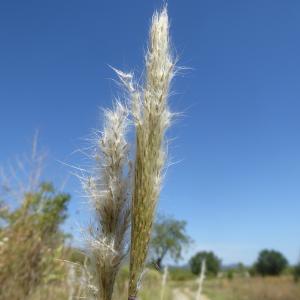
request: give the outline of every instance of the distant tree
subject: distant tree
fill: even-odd
[[[155,263],[160,269],[162,266],[162,262],[165,257],[168,256],[176,262],[182,258],[182,250],[187,247],[188,247],[191,242],[191,238],[187,235],[186,230],[186,222],[182,221],[169,217],[160,216],[158,221],[154,225],[153,230],[153,234],[151,242],[151,252]]]
[[[213,252],[209,252],[203,251],[204,252],[199,252],[191,258],[189,262],[192,273],[196,274],[197,275],[200,273],[201,265],[202,260],[206,259],[206,270],[209,275],[214,275],[215,277],[218,273],[220,269],[221,265],[221,261]]]
[[[269,275],[276,276],[280,275],[285,268],[287,267],[288,263],[287,259],[285,258],[283,254],[277,251],[273,250],[262,250],[259,254],[257,261],[254,266],[257,273],[263,276]]]

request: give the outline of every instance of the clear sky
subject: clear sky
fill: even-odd
[[[174,138],[169,149],[172,161],[177,163],[169,168],[158,208],[163,212],[188,221],[188,231],[195,241],[190,253],[203,249],[215,251],[227,263],[241,261],[252,264],[261,248],[273,248],[282,251],[293,264],[298,258],[300,250],[300,23],[300,0],[266,0],[236,1],[207,0],[181,1],[169,0],[169,12],[172,24],[171,32],[174,49],[180,58],[179,65],[188,67],[175,79],[171,101],[172,110],[183,113],[169,132],[169,137]],[[77,0],[67,1],[59,0],[45,1],[1,0],[0,8],[0,164],[4,164],[16,154],[26,151],[35,129],[39,129],[43,146],[49,149],[47,176],[59,186],[71,170],[58,161],[78,165],[79,159],[75,150],[84,146],[83,138],[102,123],[98,107],[110,107],[112,97],[119,93],[114,82],[115,76],[108,65],[125,70],[141,71],[151,16],[155,8],[161,7],[162,1],[118,0]],[[87,219],[87,209],[82,198],[78,181],[70,177],[65,189],[73,195],[67,228],[77,236],[78,224]]]

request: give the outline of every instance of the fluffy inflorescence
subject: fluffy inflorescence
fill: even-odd
[[[129,187],[130,183],[126,172],[128,172],[128,145],[125,138],[126,130],[128,125],[127,110],[118,102],[114,111],[109,110],[105,111],[105,122],[104,129],[97,140],[96,155],[95,153],[96,166],[91,177],[85,182],[85,188],[91,200],[96,212],[97,223],[95,229],[91,230],[90,248],[91,252],[91,256],[97,280],[98,290],[98,299],[107,300],[111,300],[116,275],[126,252],[126,234],[130,221],[130,204]]]
[[[91,247],[98,276],[100,299],[111,299],[115,278],[124,254],[124,244],[126,232],[129,226],[131,213],[131,237],[129,291],[129,299],[135,299],[137,295],[140,281],[144,270],[149,244],[156,205],[161,187],[162,173],[166,158],[164,146],[165,132],[169,125],[172,115],[169,110],[167,100],[168,100],[170,83],[174,75],[175,63],[170,51],[169,30],[169,23],[166,7],[163,10],[154,14],[150,31],[149,47],[146,57],[146,77],[143,86],[137,85],[133,79],[133,74],[124,72],[114,69],[127,90],[131,101],[131,111],[136,131],[136,149],[133,172],[125,179],[124,172],[128,170],[128,146],[124,136],[128,124],[127,113],[123,106],[118,103],[115,111],[106,111],[104,130],[99,139],[97,160],[98,164],[93,177],[87,181],[87,190],[97,212],[100,230],[92,233],[93,237]],[[131,207],[128,203],[129,194],[131,198]]]
[[[123,77],[123,82],[125,82],[132,96],[132,112],[136,128],[136,151],[134,171],[134,183],[133,187],[131,219],[132,224],[131,237],[130,266],[129,297],[133,298],[137,296],[139,281],[143,271],[148,250],[151,233],[153,219],[161,185],[162,171],[165,162],[164,139],[165,132],[170,123],[171,116],[167,102],[170,83],[174,75],[174,69],[175,63],[171,55],[170,49],[168,17],[166,7],[160,12],[154,14],[150,31],[149,49],[146,58],[146,76],[144,87],[135,89],[130,76]]]

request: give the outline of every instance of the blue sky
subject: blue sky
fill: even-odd
[[[202,249],[213,250],[227,263],[241,261],[252,264],[261,248],[274,248],[283,252],[293,264],[298,259],[300,251],[300,66],[300,1],[258,0],[247,1],[195,0],[191,1],[169,1],[172,41],[175,51],[180,58],[179,65],[187,67],[174,81],[171,108],[183,114],[174,124],[168,135],[172,140],[169,151],[172,161],[177,163],[169,168],[160,201],[160,211],[188,221],[188,232],[196,241],[189,254]],[[2,0],[0,4],[0,141],[0,164],[4,164],[15,155],[27,150],[35,129],[40,129],[40,143],[50,150],[46,175],[59,186],[71,171],[61,163],[80,164],[80,158],[73,151],[86,145],[83,140],[94,128],[101,126],[99,107],[110,107],[112,99],[118,92],[110,65],[125,70],[141,72],[151,15],[155,8],[161,7],[161,1],[116,0],[104,1],[63,0],[41,1]],[[77,236],[78,225],[88,220],[88,210],[81,195],[79,182],[71,176],[65,189],[73,195],[67,228]]]

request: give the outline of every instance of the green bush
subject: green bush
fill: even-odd
[[[216,276],[218,273],[220,269],[221,265],[221,261],[213,252],[209,252],[203,251],[205,252],[199,252],[194,256],[190,259],[190,266],[192,273],[196,274],[197,275],[200,273],[202,260],[203,261],[204,259],[206,262],[206,270],[208,275],[211,276]]]
[[[196,275],[192,273],[189,269],[181,268],[170,268],[169,272],[170,276],[170,279],[174,281],[179,281],[194,280],[196,277]]]
[[[68,194],[57,192],[50,183],[41,183],[36,190],[22,194],[20,205],[11,210],[6,210],[5,213],[0,215],[0,283],[1,281],[0,296],[1,299],[12,299],[17,300],[26,298],[42,285],[60,281],[64,276],[64,266],[62,260],[65,256],[64,245],[65,236],[59,227],[63,223],[67,216],[67,205],[70,199]],[[1,228],[1,221],[6,225]]]
[[[234,277],[234,270],[233,269],[229,269],[226,273],[226,275],[227,279],[232,280]]]
[[[283,255],[283,254],[277,251],[273,250],[264,250],[260,252],[260,253],[256,263],[255,264],[255,268],[257,273],[263,276],[269,275],[276,276],[280,275],[283,271],[288,265],[288,261],[287,260]]]

